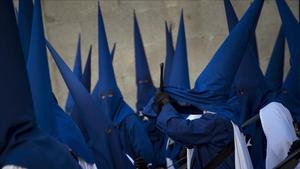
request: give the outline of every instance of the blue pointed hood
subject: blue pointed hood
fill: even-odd
[[[284,0],[280,1],[276,0],[279,11],[281,18],[284,32],[287,39],[288,44],[291,56],[290,61],[291,66],[287,76],[282,87],[282,91],[277,99],[287,107],[294,117],[299,124],[300,121],[300,107],[299,109],[300,101],[300,68],[298,64],[300,63],[300,55],[299,57],[300,51],[300,27],[295,17]]]
[[[41,129],[45,131],[51,135],[56,135],[55,130],[56,132],[56,126],[55,117],[53,114],[53,102],[51,85],[47,57],[45,45],[44,31],[42,18],[41,13],[41,7],[40,0],[37,0],[35,3],[33,21],[31,37],[29,52],[27,67],[33,99],[34,107],[35,112],[38,124]]]
[[[93,94],[96,98],[100,106],[104,111],[107,116],[116,124],[118,124],[127,116],[132,112],[126,111],[121,111],[125,103],[122,95],[117,85],[112,63],[112,58],[110,54],[106,35],[104,23],[100,6],[99,2],[98,11],[98,37],[99,71],[99,79],[97,87]]]
[[[116,42],[115,44],[114,42],[113,47],[110,54],[112,58],[112,62],[113,61],[115,53],[116,46]]]
[[[197,79],[193,90],[185,90],[172,87],[167,87],[163,90],[168,93],[172,99],[182,103],[192,105],[202,110],[206,110],[218,113],[220,115],[233,121],[237,124],[240,124],[235,111],[227,103],[228,98],[235,76],[243,57],[249,41],[255,30],[260,14],[264,0],[255,0],[251,5],[238,24],[234,28],[215,54],[204,70]],[[151,102],[145,107],[147,115],[152,116],[154,114],[151,108]]]
[[[83,85],[90,94],[91,90],[91,62],[92,46],[90,46],[90,48],[87,59],[85,66],[84,72],[82,77],[81,81]],[[77,104],[75,103],[74,102],[74,107],[71,113],[71,116],[74,121],[80,129],[87,143],[89,140],[88,133],[85,127],[82,119],[80,116],[80,110]]]
[[[251,36],[246,50],[243,58],[241,62],[238,70],[236,74],[234,82],[233,81],[229,102],[234,109],[239,113],[240,123],[243,123],[250,118],[257,114],[259,109],[264,101],[265,95],[270,91],[264,79],[264,76],[259,66],[257,46],[256,43],[255,32],[253,32]],[[235,26],[239,22],[232,5],[229,0],[224,0],[224,2],[227,19],[229,31],[231,32]]]
[[[45,40],[44,36],[43,23],[41,13],[41,7],[40,0],[36,0],[35,2],[33,23],[32,30],[32,34],[28,60],[27,67],[33,100],[34,109],[38,124],[41,129],[70,147],[75,154],[88,162],[92,163],[93,160],[87,147],[84,142],[84,139],[79,129],[69,116],[66,115],[61,109],[55,100],[53,96],[49,72],[48,62],[46,52]]]
[[[96,83],[96,84],[92,92],[92,94],[96,99],[97,97],[97,92],[99,84],[99,79]],[[113,62],[114,56],[115,55],[116,43],[114,43],[113,47],[110,54],[112,59],[112,63]]]
[[[38,129],[36,125],[34,112],[28,77],[26,73],[26,66],[24,58],[15,17],[14,14],[13,1],[9,0],[0,0],[0,9],[1,13],[0,18],[0,36],[2,37],[0,40],[0,60],[0,77],[5,79],[0,85],[1,100],[0,104],[1,108],[0,137],[0,151],[1,167],[7,165],[13,164],[17,166],[21,166],[25,168],[37,169],[42,168],[47,169],[62,168],[79,168],[78,162],[76,162],[70,154],[66,147],[60,144],[54,139],[45,134]]]
[[[19,3],[18,21],[18,25],[19,29],[21,43],[26,62],[27,61],[29,48],[30,43],[32,26],[33,12],[33,4],[32,0],[20,0]]]
[[[82,83],[88,91],[89,92],[91,92],[91,60],[92,50],[92,46],[90,46],[89,52],[87,58],[87,59],[84,70],[82,78]]]
[[[284,64],[285,44],[285,38],[283,28],[281,27],[274,47],[273,50],[267,69],[265,74],[265,78],[268,83],[268,84],[273,91],[277,91],[282,87],[284,72]]]
[[[172,69],[170,74],[169,81],[168,85],[174,87],[188,89],[190,89],[189,70],[188,65],[187,51],[186,42],[185,31],[184,20],[183,11],[182,9],[181,14],[179,26],[177,38],[177,42],[175,51],[172,63]]]
[[[246,50],[248,46],[248,43],[254,33],[264,0],[255,0],[240,21],[234,28],[212,58],[204,70],[197,79],[195,85],[195,89],[199,92],[203,92],[207,94],[207,99],[218,100],[227,100],[228,95],[230,91],[237,72]]]
[[[166,21],[165,23],[165,27],[166,41],[166,56],[165,60],[164,77],[164,85],[167,86],[169,85],[169,80],[172,68],[172,63],[174,54],[174,50],[172,34],[172,28],[171,24],[169,29]]]
[[[137,97],[136,110],[138,111],[142,111],[144,107],[155,93],[156,89],[153,84],[148,64],[146,56],[142,39],[137,19],[136,14],[134,11],[134,35],[135,55],[135,65],[137,92]]]
[[[81,38],[79,34],[77,45],[77,50],[76,54],[75,59],[73,70],[74,73],[78,78],[80,81],[82,78],[82,68],[81,63],[82,65],[81,60]],[[65,108],[66,112],[69,114],[72,112],[74,104],[74,101],[71,96],[70,93],[69,93],[67,97]]]
[[[90,139],[88,143],[90,148],[95,156],[96,164],[98,168],[116,169],[117,168],[133,168],[122,149],[120,145],[120,141],[118,136],[118,132],[111,120],[103,111],[105,109],[100,108],[96,101],[92,97],[75,75],[71,71],[61,58],[51,45],[52,44],[47,43],[48,47],[66,84],[69,89],[71,94],[80,110],[80,116],[87,131]]]

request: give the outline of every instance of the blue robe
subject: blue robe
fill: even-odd
[[[195,148],[193,156],[191,168],[196,169],[200,169],[204,167],[211,160],[233,140],[233,130],[232,125],[230,121],[217,114],[211,114],[209,113],[203,114],[201,118],[194,120],[187,120],[181,116],[179,112],[170,104],[166,104],[162,109],[161,113],[158,117],[157,122],[158,127],[164,132],[168,134],[171,138],[189,148]],[[217,168],[220,169],[230,169],[234,168],[234,152]]]
[[[143,120],[143,123],[145,128],[147,132],[151,142],[153,146],[153,152],[155,155],[153,156],[152,163],[152,168],[163,167],[167,166],[166,165],[166,148],[167,136],[159,130],[157,129],[156,124],[156,118],[150,118],[147,120]]]
[[[154,155],[152,144],[142,123],[139,118],[136,114],[132,113],[132,114],[126,116],[118,125],[120,133],[120,136],[121,142],[125,152],[132,158],[134,159],[138,157],[142,157],[147,163],[151,163]]]

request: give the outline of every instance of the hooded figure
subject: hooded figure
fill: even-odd
[[[144,106],[147,104],[151,97],[153,97],[156,91],[156,89],[153,84],[148,64],[141,35],[136,15],[135,11],[134,13],[134,35],[135,55],[135,65],[137,92],[137,98],[136,109],[138,112],[143,110]]]
[[[270,87],[273,91],[277,91],[281,89],[283,81],[284,71],[284,63],[285,43],[285,38],[283,30],[281,26],[274,48],[265,74],[265,79]]]
[[[14,14],[13,1],[9,0],[0,0],[0,12],[1,10],[0,21],[1,26],[0,29],[1,40],[0,45],[0,59],[2,60],[0,63],[0,75],[4,81],[0,84],[1,96],[1,111],[0,113],[2,117],[0,121],[0,168],[10,166],[11,168],[15,168],[19,167],[31,169],[58,169],[65,168],[80,169],[80,167],[69,151],[68,148],[49,136],[39,129],[36,124],[34,112],[29,83],[26,73],[26,69],[24,57],[22,51],[16,20]]]
[[[31,35],[32,26],[33,10],[33,4],[32,0],[22,0],[20,1],[19,2],[19,11],[17,17],[18,15],[18,23],[20,39],[23,51],[25,57],[25,61],[27,61],[29,48]]]
[[[40,128],[63,143],[70,148],[79,159],[80,161],[84,161],[92,165],[94,162],[93,158],[85,142],[80,130],[72,120],[61,108],[56,101],[55,97],[52,92],[51,84],[47,59],[45,42],[43,26],[42,22],[40,0],[36,0],[35,3],[33,23],[32,30],[29,53],[27,64],[27,70],[29,78],[31,89],[32,95],[35,114],[37,119],[37,123]]]
[[[116,43],[114,43],[113,47],[110,54],[111,55],[112,61],[113,63],[114,55],[115,55]],[[96,92],[98,85],[99,87],[99,79],[96,83],[96,84],[92,92],[93,96],[96,97],[97,97],[96,94],[98,93]]]
[[[166,163],[165,156],[165,150],[166,136],[156,128],[156,118],[146,118],[143,114],[143,110],[145,106],[151,98],[155,95],[156,89],[153,84],[146,56],[138,22],[135,11],[134,12],[134,35],[135,57],[136,78],[137,92],[137,100],[136,107],[137,113],[141,116],[143,124],[146,129],[150,139],[153,146],[153,150],[155,155],[152,160],[152,167],[155,168],[161,167],[165,167]]]
[[[105,115],[111,119],[115,126],[119,127],[121,142],[123,147],[126,153],[133,159],[141,158],[145,160],[147,163],[151,163],[152,158],[153,154],[153,149],[149,138],[139,118],[129,106],[123,99],[122,95],[117,85],[113,68],[112,62],[112,58],[110,54],[103,20],[100,5],[99,3],[98,12],[98,26],[99,32],[98,36],[99,42],[98,41],[99,49],[99,80],[93,94],[96,98],[98,105],[102,108]]]
[[[89,137],[88,145],[92,152],[95,158],[96,164],[98,168],[113,169],[117,169],[121,168],[128,169],[132,169],[134,168],[123,152],[122,147],[120,143],[119,137],[119,133],[110,119],[105,115],[104,110],[100,108],[96,102],[85,88],[78,78],[72,72],[51,45],[51,44],[47,42],[47,46],[58,67],[61,74],[76,104],[79,109],[78,114],[81,119]]]
[[[266,169],[273,168],[287,157],[287,155],[294,152],[290,148],[293,143],[297,138],[293,124],[293,116],[295,121],[298,122],[299,118],[300,111],[299,107],[300,103],[300,77],[300,70],[298,65],[296,65],[300,62],[300,58],[299,56],[300,52],[299,48],[300,28],[299,24],[284,0],[276,0],[282,22],[282,27],[288,42],[290,52],[291,56],[290,61],[291,66],[289,72],[283,85],[281,90],[274,97],[270,102],[270,103],[260,110],[260,118],[265,135],[267,140],[266,161]]]
[[[77,50],[76,54],[75,61],[73,69],[74,74],[75,74],[80,81],[82,78],[82,74],[81,57],[81,38],[79,34],[77,46]],[[65,108],[66,113],[71,114],[71,112],[73,111],[74,103],[74,99],[73,101],[71,94],[70,96],[70,92],[67,97]]]
[[[163,89],[165,93],[156,95],[154,104],[148,103],[147,108],[149,107],[149,115],[154,115],[150,108],[155,105],[157,110],[161,109],[158,118],[158,127],[176,141],[180,142],[189,148],[195,148],[191,168],[203,168],[207,167],[216,168],[252,168],[251,160],[247,151],[246,144],[236,124],[239,124],[236,112],[231,109],[227,101],[234,79],[244,55],[251,37],[254,33],[263,3],[263,0],[255,0],[252,4],[238,24],[234,28],[213,57],[196,81],[194,90],[183,89],[176,87],[167,87]],[[215,163],[214,158],[217,158],[217,154],[224,150],[228,150],[231,146],[234,151],[234,156],[229,154],[219,163]],[[203,114],[201,118],[193,120],[187,120],[178,113],[199,114]],[[233,142],[237,146],[232,146]]]
[[[173,57],[172,58],[170,76],[169,74],[167,86],[168,85],[169,86],[186,89],[190,89],[190,82],[189,75],[188,62],[187,51],[186,42],[185,31],[183,14],[183,10],[182,9],[181,14],[179,28],[178,32],[177,39],[176,49]],[[172,49],[170,49],[170,52],[172,52]]]
[[[184,89],[190,89],[188,61],[187,54],[186,42],[185,29],[184,23],[183,10],[182,10],[180,18],[179,28],[178,31],[176,49],[174,53],[172,37],[171,32],[168,32],[167,37],[166,35],[167,41],[167,46],[166,67],[164,79],[164,86],[171,86]],[[172,165],[175,168],[177,168],[181,165],[177,163],[182,157],[181,157],[183,149],[182,145],[168,138],[167,145],[167,153],[166,151],[167,162],[169,162],[168,166]],[[190,161],[188,159],[188,168]],[[169,56],[171,54],[175,55]],[[188,152],[189,154],[193,152]],[[168,65],[170,65],[170,69]],[[189,150],[192,151],[194,150]]]
[[[264,104],[269,95],[270,90],[264,78],[264,76],[259,66],[259,60],[256,41],[255,33],[251,36],[248,46],[238,70],[233,83],[229,103],[235,111],[239,113],[239,123],[243,124],[247,120],[259,113],[259,109],[264,106]],[[261,126],[259,120],[257,123],[253,123],[243,128],[244,129],[244,133],[250,137],[252,146],[249,147],[249,151],[252,159],[254,168],[265,168],[265,140]],[[238,22],[238,19],[230,1],[228,0],[224,0],[225,9],[227,18],[228,28],[230,32]]]

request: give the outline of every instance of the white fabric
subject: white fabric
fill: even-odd
[[[194,150],[195,149],[188,149],[187,147],[186,151],[187,149],[187,169],[190,169],[191,167],[191,162]],[[187,117],[187,120],[193,120],[201,118],[202,117],[201,113],[200,115],[192,115],[194,114],[190,115]]]
[[[272,102],[260,110],[260,118],[265,135],[267,140],[266,163],[266,169],[271,169],[277,165],[286,158],[290,147],[297,138],[293,125],[293,120],[290,113],[288,109],[284,107],[281,103],[276,102]]]
[[[234,141],[235,165],[235,169],[253,169],[252,163],[249,152],[247,147],[246,140],[245,136],[241,133],[238,126],[232,122],[231,122],[233,126],[234,137]]]
[[[27,169],[25,168],[13,165],[7,165],[1,168],[4,169]]]
[[[134,166],[134,161],[132,157],[131,159],[131,155],[130,157],[127,153],[126,155],[127,157]]]
[[[90,164],[88,163],[84,160],[80,158],[78,158],[78,162],[82,169],[97,169],[97,166],[94,164]]]
[[[174,164],[172,160],[170,158],[166,158],[166,162],[167,166],[168,169],[175,169],[174,165],[172,164]]]

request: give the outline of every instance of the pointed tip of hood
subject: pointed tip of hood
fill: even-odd
[[[116,47],[116,41],[113,45],[113,47],[110,54],[112,58],[113,61],[114,59],[114,58]]]
[[[264,0],[255,0],[251,5],[239,22],[234,28],[212,58],[204,70],[199,76],[196,81],[194,89],[200,92],[207,93],[209,94],[208,98],[215,98],[226,99],[231,89],[232,84],[234,80],[240,64],[242,60],[250,38],[254,33],[260,14],[263,4]],[[235,46],[234,48],[231,46]]]
[[[169,86],[169,79],[171,75],[170,76],[172,69],[172,65],[174,54],[174,50],[172,34],[172,25],[168,26],[167,20],[165,23],[165,27],[166,45],[166,56],[165,61],[164,78],[164,84],[165,86]]]
[[[140,29],[138,23],[138,21],[135,14],[134,17],[134,38],[135,56],[136,78],[136,82],[139,83],[139,81],[147,81],[148,83],[152,83],[152,80],[150,72],[149,67],[147,60],[145,51],[141,34]]]
[[[231,31],[238,22],[238,18],[235,12],[231,2],[229,1],[231,0],[224,0],[224,4],[225,8],[226,16],[229,32],[231,32]]]
[[[50,76],[48,60],[45,43],[44,31],[42,13],[41,5],[40,0],[36,0],[34,7],[34,12],[33,16],[31,37],[27,65],[27,70],[29,78],[31,90],[34,106],[35,113],[39,127],[51,135],[55,135],[55,118],[52,111],[52,106],[53,102],[52,91]]]
[[[282,21],[283,27],[284,32],[287,39],[288,44],[291,56],[291,58],[293,58],[297,57],[300,53],[300,49],[298,45],[300,42],[300,33],[299,31],[300,27],[298,22],[296,18],[293,14],[292,12],[285,1],[286,0],[276,0],[280,16]]]
[[[106,93],[114,91],[119,92],[120,92],[116,82],[116,80],[112,63],[112,59],[110,53],[107,40],[105,28],[102,14],[101,9],[99,4],[98,9],[98,42],[99,64],[99,85],[98,92],[102,93]]]
[[[77,77],[80,81],[82,78],[82,67],[81,63],[82,65],[81,56],[81,36],[80,32],[78,36],[77,47],[76,54],[74,63],[73,72]],[[74,106],[74,102],[73,97],[72,99],[70,92],[67,97],[65,108],[65,109],[67,113],[71,113],[73,110]]]
[[[189,89],[190,87],[189,72],[188,63],[186,41],[185,30],[184,21],[183,10],[182,8],[180,19],[179,27],[178,31],[177,42],[175,51],[172,63],[172,69],[170,73],[169,83],[168,85],[175,87]]]
[[[82,78],[82,83],[86,89],[87,89],[90,94],[91,90],[91,65],[92,49],[92,45],[90,45],[90,47],[86,62],[83,75]]]
[[[136,15],[135,11],[134,13],[134,37],[135,57],[135,71],[136,75],[137,95],[137,102],[136,104],[137,110],[142,110],[143,108],[149,100],[154,94],[156,90],[153,84],[147,59],[145,51],[141,34]]]

